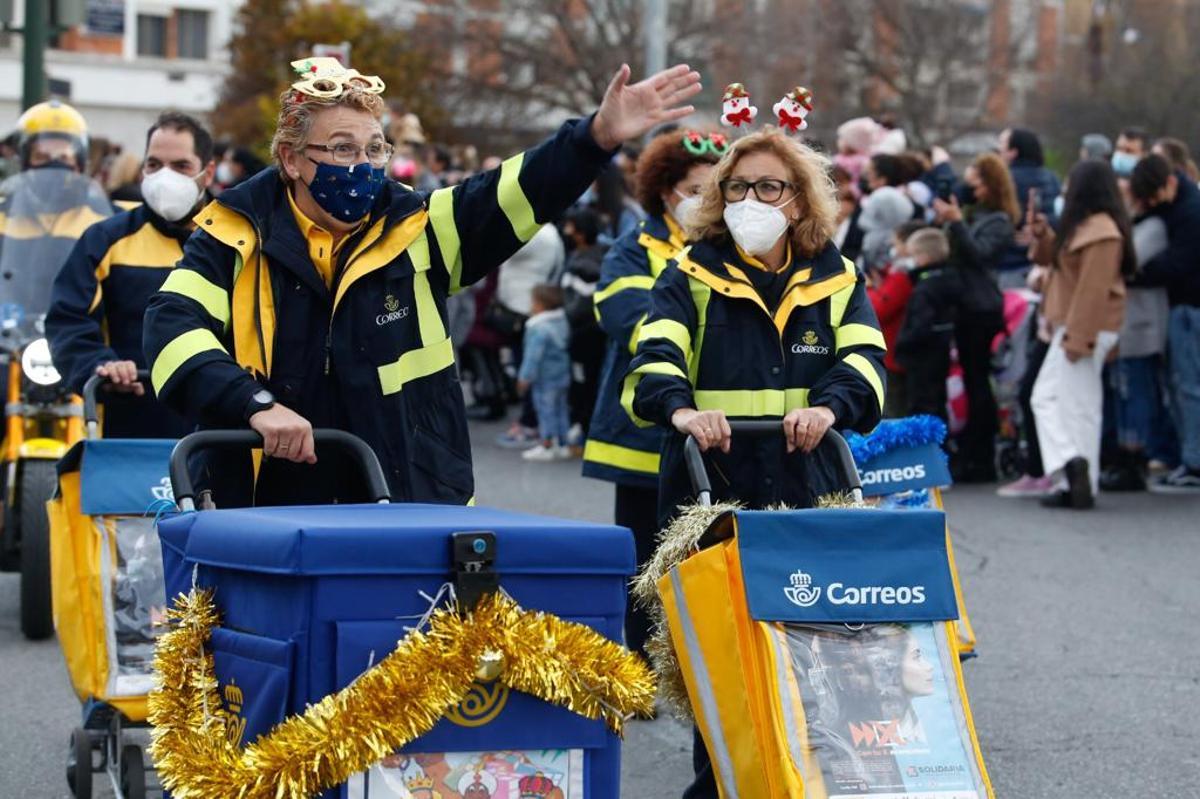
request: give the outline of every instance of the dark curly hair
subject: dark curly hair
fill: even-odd
[[[692,167],[697,164],[716,164],[720,159],[715,153],[706,150],[702,155],[694,155],[684,147],[683,142],[687,131],[676,130],[656,137],[647,145],[637,162],[636,193],[638,202],[647,213],[653,216],[662,216],[667,212],[661,196],[685,178]]]

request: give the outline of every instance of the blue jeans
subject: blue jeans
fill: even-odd
[[[1177,306],[1171,310],[1168,329],[1168,348],[1173,411],[1180,440],[1182,463],[1192,470],[1200,470],[1200,307],[1190,306]]]
[[[1106,368],[1106,377],[1110,394],[1118,444],[1124,449],[1145,453],[1147,458],[1174,465],[1178,460],[1178,449],[1169,413],[1168,391],[1164,383],[1165,371],[1162,355],[1118,358]]]
[[[531,388],[531,397],[537,417],[539,434],[543,440],[547,440],[565,446],[570,425],[568,402],[569,385],[559,386],[542,386],[535,384]]]

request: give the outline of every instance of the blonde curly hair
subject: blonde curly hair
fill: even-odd
[[[385,107],[383,99],[376,93],[368,92],[349,85],[341,95],[331,98],[318,98],[290,88],[281,94],[277,125],[271,144],[271,152],[282,178],[288,180],[280,148],[285,145],[295,152],[308,144],[315,115],[324,109],[342,106],[367,112],[377,120],[381,120]]]
[[[789,231],[793,248],[802,257],[812,257],[825,248],[836,229],[838,204],[835,185],[830,175],[830,161],[826,157],[802,143],[789,137],[776,127],[767,127],[735,141],[716,167],[704,190],[700,207],[691,214],[687,232],[690,240],[723,239],[729,235],[723,216],[725,202],[719,184],[730,177],[741,157],[754,152],[770,152],[780,158],[786,166],[790,181],[797,186],[797,196],[793,202],[799,206],[801,218]]]

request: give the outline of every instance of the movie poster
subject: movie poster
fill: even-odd
[[[828,799],[978,799],[986,795],[974,758],[942,625],[927,624],[880,624],[852,630],[842,626],[786,626],[787,640],[807,722],[809,770],[820,770]]]
[[[386,758],[367,772],[355,776],[347,784],[347,799],[583,799],[583,751],[569,750],[509,751],[465,753],[397,753]]]

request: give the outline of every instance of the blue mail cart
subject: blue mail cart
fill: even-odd
[[[342,688],[391,651],[453,577],[451,537],[454,533],[484,531],[495,534],[495,569],[500,587],[528,609],[542,610],[587,625],[616,641],[621,639],[628,580],[636,569],[632,535],[626,528],[557,519],[493,509],[419,504],[381,504],[209,510],[178,515],[159,522],[168,596],[187,591],[193,583],[213,588],[223,622],[211,638],[216,672],[225,706],[239,721],[242,743],[249,743],[284,718]],[[546,786],[548,797],[607,799],[619,796],[620,742],[604,725],[521,693],[479,684],[467,699],[428,733],[385,762],[323,796],[369,799],[437,796],[429,782],[467,796],[471,786],[491,791],[507,779],[515,791]]]

